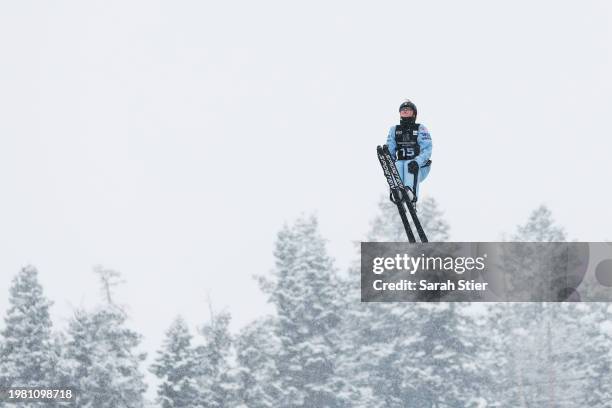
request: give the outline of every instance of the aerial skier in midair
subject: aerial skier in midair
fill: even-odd
[[[431,164],[432,142],[431,137],[427,129],[424,125],[416,123],[417,111],[416,105],[409,100],[405,100],[399,107],[400,120],[400,124],[391,127],[388,134],[387,141],[387,145],[392,158],[395,160],[395,164],[404,185],[410,189],[414,195],[412,198],[413,202],[417,201],[419,183],[425,179],[429,173]]]
[[[416,240],[407,217],[407,211],[411,217],[421,242],[428,241],[416,213],[416,205],[419,183],[425,179],[430,172],[432,146],[431,137],[426,127],[416,122],[417,108],[411,101],[405,100],[400,106],[399,110],[400,116],[400,124],[390,127],[386,145],[376,147],[378,158],[391,191],[390,199],[397,207],[409,241],[416,242]]]

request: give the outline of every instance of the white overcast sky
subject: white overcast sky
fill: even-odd
[[[217,308],[232,311],[234,330],[269,309],[251,274],[271,271],[274,236],[284,223],[304,213],[316,212],[338,266],[344,268],[355,255],[352,242],[363,237],[386,185],[374,153],[376,145],[384,142],[389,127],[398,120],[397,105],[407,96],[419,106],[419,121],[429,127],[434,141],[433,168],[421,192],[437,199],[452,226],[452,238],[457,241],[493,241],[525,219],[534,207],[545,202],[574,239],[593,241],[612,238],[609,179],[612,174],[612,56],[612,4],[608,1],[399,1],[395,2],[179,1],[2,1],[0,9],[0,314],[4,316],[11,277],[26,263],[37,266],[47,295],[56,302],[52,313],[57,324],[64,325],[73,307],[93,305],[98,294],[92,266],[99,264],[122,271],[127,282],[118,297],[129,307],[133,323],[146,337],[146,348],[155,349],[174,315],[183,314],[193,326],[204,321],[207,292]]]

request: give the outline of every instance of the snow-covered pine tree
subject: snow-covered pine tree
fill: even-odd
[[[602,325],[609,317],[607,308],[595,303],[554,303],[533,302],[529,303],[502,303],[490,305],[491,324],[487,326],[497,343],[496,368],[491,368],[492,378],[498,379],[493,390],[501,407],[518,401],[521,405],[556,406],[560,404],[598,406],[605,406],[610,400],[610,390],[600,381],[610,373],[609,337]],[[525,224],[518,227],[516,233],[511,236],[513,241],[526,242],[566,242],[566,235],[563,229],[555,223],[550,210],[543,205],[532,212]],[[518,264],[509,266],[517,270],[536,267],[535,272],[539,271],[542,252],[547,248],[543,246],[534,253],[511,257]],[[542,273],[556,272],[544,265]]]
[[[142,336],[127,327],[127,317],[124,311],[114,303],[112,289],[119,281],[120,273],[97,267],[96,272],[99,276],[105,301],[93,311],[77,310],[70,322],[67,335],[66,356],[69,360],[72,371],[72,378],[78,389],[77,402],[78,407],[95,408],[105,408],[124,407],[137,408],[145,406],[143,397],[146,387],[140,367],[146,355],[137,351]]]
[[[236,401],[237,387],[234,370],[230,363],[232,355],[232,337],[229,331],[229,325],[231,318],[229,312],[214,313],[210,307],[210,321],[203,326],[200,331],[204,340],[204,344],[195,348],[197,367],[197,386],[199,391],[197,407],[216,408],[223,408],[237,405]]]
[[[612,391],[608,385],[611,379],[611,363],[610,346],[612,338],[603,325],[610,322],[610,314],[605,303],[583,303],[567,302],[548,304],[545,310],[546,316],[544,335],[544,341],[539,342],[539,355],[546,358],[547,366],[539,369],[539,380],[547,385],[541,391],[552,404],[585,405],[592,407],[612,407]]]
[[[44,296],[43,289],[38,279],[38,272],[34,266],[26,266],[20,270],[13,280],[10,289],[8,310],[4,319],[5,323],[4,328],[1,332],[0,349],[0,388],[14,387],[59,386],[64,385],[58,370],[59,358],[52,333],[52,322],[48,311],[52,303]],[[21,403],[21,406],[30,406],[30,404]]]
[[[353,379],[361,388],[370,386],[377,406],[398,408],[407,406],[430,407],[450,407],[467,406],[472,399],[483,395],[482,387],[486,385],[486,373],[478,369],[477,361],[488,346],[477,317],[470,313],[470,304],[450,303],[411,303],[378,305],[374,308],[368,306],[371,313],[368,326],[363,322],[362,327],[357,333],[353,332],[359,347],[347,356],[353,361]],[[357,336],[362,335],[370,342],[364,341]]]
[[[192,336],[186,323],[181,317],[177,317],[168,329],[161,349],[150,371],[156,375],[160,380],[157,392],[158,402],[162,408],[189,408],[195,406],[198,400],[198,394],[196,378],[196,361],[195,351],[192,345]]]
[[[338,330],[343,317],[341,298],[345,297],[346,289],[339,287],[336,273],[319,232],[316,218],[312,216],[298,219],[292,226],[286,226],[279,232],[275,251],[276,265],[271,282],[262,278],[262,288],[269,294],[269,301],[275,306],[278,323],[275,327],[275,333],[281,344],[275,360],[279,375],[278,381],[281,393],[277,405],[288,408],[317,407],[331,408],[349,406],[354,395],[352,388],[339,374],[337,362],[342,346]]]
[[[583,376],[582,381],[584,396],[584,402],[586,406],[612,408],[612,388],[608,385],[612,383],[612,355],[610,348],[612,341],[612,305],[608,303],[583,303],[579,305],[587,308],[579,322],[585,328],[582,332],[582,343],[578,345],[573,357],[581,362],[580,372]],[[567,353],[566,356],[573,356]]]
[[[530,214],[526,223],[517,227],[517,231],[511,236],[511,241],[518,242],[565,242],[567,239],[565,230],[560,226],[557,225],[552,216],[552,212],[545,205],[541,205]]]
[[[496,303],[488,305],[490,321],[487,327],[495,344],[494,357],[489,361],[484,362],[496,381],[490,389],[489,401],[494,401],[502,406],[518,402],[523,405],[543,405],[542,399],[547,395],[547,374],[551,369],[548,365],[550,354],[546,355],[547,341],[550,337],[550,321],[547,316],[545,303]],[[540,206],[531,213],[526,223],[517,227],[516,232],[510,236],[510,240],[516,242],[561,242],[566,240],[566,235],[562,228],[556,225],[548,208]],[[533,279],[516,279],[521,274],[533,274],[533,268],[538,268],[533,259],[538,253],[526,253],[529,247],[518,247],[512,250],[521,253],[509,253],[504,256],[504,269],[508,270],[506,287],[516,291],[517,295],[521,293],[521,285],[534,285]]]
[[[240,407],[247,408],[275,408],[280,395],[280,385],[277,381],[279,377],[275,362],[275,356],[279,353],[280,344],[275,334],[275,320],[271,317],[254,321],[242,329],[235,342],[237,362],[238,396]]]
[[[359,266],[356,262],[351,269],[348,283],[353,289],[353,296],[346,299],[346,306],[349,316],[345,321],[344,338],[351,351],[343,354],[341,365],[360,392],[360,406],[367,407],[444,406],[467,406],[470,400],[481,395],[480,389],[483,379],[473,362],[487,348],[487,341],[482,337],[478,317],[471,313],[470,304],[398,303],[359,303]],[[367,241],[406,241],[404,230],[395,205],[389,202],[388,197],[383,197],[379,205],[379,213],[372,222],[372,228],[367,237]],[[433,197],[420,201],[419,217],[431,242],[443,242],[449,239],[449,226]]]
[[[412,304],[418,308],[419,321],[411,322],[420,333],[420,341],[410,348],[415,368],[407,372],[405,378],[415,389],[415,397],[409,401],[416,406],[447,407],[468,406],[470,402],[481,397],[484,393],[483,387],[487,387],[488,374],[480,369],[476,363],[482,355],[491,347],[479,324],[479,315],[475,314],[471,303],[433,302]]]

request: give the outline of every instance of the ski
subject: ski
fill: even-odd
[[[397,205],[400,212],[400,216],[405,215],[406,211],[404,205],[407,207],[421,242],[429,242],[418,218],[411,195],[412,191],[404,185],[400,177],[387,145],[377,146],[377,152],[384,172],[392,192],[392,201]],[[408,236],[409,242],[416,242],[409,224],[402,219]]]
[[[426,235],[418,218],[415,207],[415,201],[413,201],[411,196],[413,193],[416,199],[416,194],[404,186],[402,182],[396,167],[389,151],[387,145],[383,145],[383,149],[385,160],[390,164],[392,174],[398,184],[404,191],[404,200],[403,200],[407,207],[418,234],[421,242],[428,242]]]
[[[416,240],[409,223],[404,205],[402,204],[404,197],[405,191],[402,187],[401,182],[397,184],[389,165],[388,165],[383,148],[381,146],[377,146],[377,152],[378,158],[391,191],[391,201],[396,205],[405,230],[408,238],[409,242],[414,243]],[[392,164],[392,168],[396,170],[394,164]]]

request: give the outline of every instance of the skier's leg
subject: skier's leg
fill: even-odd
[[[428,165],[427,166],[419,168],[418,177],[418,181],[417,185],[414,190],[417,196],[419,195],[418,190],[422,181],[426,179],[430,171],[431,167],[432,166]]]
[[[405,175],[406,171],[407,173],[406,165],[406,161],[404,160],[397,160],[395,163],[395,165],[399,174],[400,178],[402,181],[402,183],[405,183],[406,178]]]
[[[413,174],[409,172],[408,167],[409,160],[398,160],[395,164],[403,184],[412,190],[413,188],[414,180]]]

